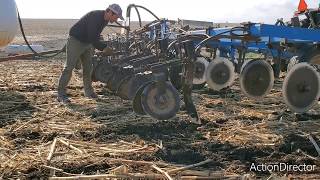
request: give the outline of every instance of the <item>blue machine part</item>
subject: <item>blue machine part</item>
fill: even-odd
[[[160,24],[159,23],[159,22],[154,23],[149,25],[149,27],[150,31],[148,32],[147,33],[150,39],[155,40],[157,38],[164,39],[168,37],[169,37],[170,33],[169,35],[169,29],[166,19],[165,21],[164,19],[160,21]],[[160,29],[158,28],[159,26],[160,25]]]
[[[282,38],[288,41],[289,42],[294,42],[292,43],[299,42],[309,43],[312,42],[320,42],[320,29],[311,29],[296,27],[278,26],[274,25],[260,24],[252,24],[250,25],[249,26],[249,31],[250,35],[258,37],[268,37],[272,39],[272,41],[277,41],[277,38]]]
[[[234,54],[235,49],[240,47],[245,48],[247,52],[258,52],[267,54],[274,57],[279,57],[282,59],[290,59],[294,54],[286,51],[280,52],[277,50],[269,47],[270,44],[275,44],[280,45],[280,43],[284,42],[296,44],[303,44],[310,45],[320,42],[320,29],[311,29],[296,27],[279,26],[275,25],[259,24],[250,24],[242,27],[247,27],[246,29],[236,28],[235,27],[234,31],[232,27],[220,28],[210,28],[205,32],[210,36],[214,36],[220,34],[227,35],[231,35],[230,31],[232,30],[232,33],[238,35],[243,35],[246,33],[254,37],[260,38],[258,42],[244,42],[238,39],[226,38],[222,38],[217,41],[212,41],[207,44],[214,48],[218,48],[222,52],[221,55],[223,57],[229,56],[233,60],[235,59]],[[196,34],[203,32],[204,31],[193,32]]]

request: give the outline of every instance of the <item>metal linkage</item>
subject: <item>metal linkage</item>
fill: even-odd
[[[170,30],[165,19],[158,19],[138,29],[127,32],[126,36],[118,37],[112,36],[106,37],[106,43],[113,49],[115,53],[111,54],[96,53],[93,58],[93,67],[94,65],[93,79],[105,83],[107,88],[123,99],[129,100],[133,100],[133,110],[138,114],[147,114],[154,118],[161,120],[164,119],[169,119],[175,116],[180,109],[180,100],[179,91],[171,84],[169,77],[169,71],[173,66],[182,65],[182,61],[175,52],[168,52]],[[131,8],[140,6],[132,5]]]

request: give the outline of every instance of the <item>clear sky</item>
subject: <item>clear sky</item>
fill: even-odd
[[[274,23],[278,17],[287,20],[292,17],[293,13],[297,8],[299,0],[197,0],[193,1],[165,0],[113,0],[115,1],[107,0],[15,0],[16,2],[22,18],[44,18],[67,19],[78,19],[91,10],[104,9],[111,3],[117,3],[123,8],[123,16],[125,16],[127,6],[132,3],[144,6],[154,12],[157,16],[174,20],[178,18],[186,19],[199,20],[218,22],[242,22],[246,21],[257,22]],[[310,8],[317,8],[320,0],[306,0],[306,1]],[[142,12],[142,20],[153,20],[152,17]],[[133,13],[133,20],[135,20],[136,15]]]

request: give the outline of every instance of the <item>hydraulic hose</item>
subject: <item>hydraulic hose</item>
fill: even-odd
[[[156,16],[153,12],[146,8],[142,6],[133,4],[130,4],[127,9],[126,16],[128,19],[129,17],[129,25],[130,27],[131,15],[131,9],[134,8],[135,8],[138,18],[139,22],[139,26],[142,27],[142,22],[140,12],[138,8],[144,9],[145,10],[153,16],[154,16],[156,20],[160,20],[161,19],[157,17],[159,16]]]
[[[217,38],[219,36],[223,35],[227,33],[230,33],[230,35],[242,37],[247,35],[248,34],[238,35],[240,34],[236,34],[233,32],[237,30],[241,30],[245,31],[246,29],[243,27],[235,27],[227,31],[219,33],[213,36],[211,36],[205,39],[198,44],[197,45],[195,48],[195,52],[198,52],[200,49],[201,48],[207,43],[211,40]]]
[[[26,37],[22,23],[18,9],[17,10],[18,16],[18,20],[21,32],[24,40],[28,47],[32,52],[34,55],[35,56],[39,58],[52,58],[58,55],[63,52],[65,52],[66,46],[65,44],[62,49],[55,53],[51,55],[42,55],[35,51],[31,46],[28,41]]]

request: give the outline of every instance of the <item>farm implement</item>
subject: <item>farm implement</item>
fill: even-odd
[[[294,16],[290,22],[285,23],[280,19],[275,25],[252,23],[244,23],[236,27],[214,28],[210,27],[206,29],[194,31],[186,31],[178,30],[170,26],[168,20],[160,19],[155,16],[157,20],[133,31],[128,30],[121,40],[109,39],[110,44],[114,44],[118,54],[110,56],[95,55],[94,59],[95,69],[94,75],[97,80],[106,83],[106,87],[124,99],[133,100],[133,110],[139,114],[148,114],[157,119],[167,119],[173,117],[179,110],[180,106],[179,89],[183,93],[187,111],[193,117],[198,118],[196,110],[191,97],[192,88],[202,88],[206,84],[212,89],[217,91],[231,86],[235,79],[237,73],[239,73],[240,86],[243,93],[248,97],[257,99],[262,98],[270,92],[276,79],[280,76],[280,71],[287,71],[282,90],[284,101],[293,112],[303,113],[309,110],[318,100],[320,96],[320,51],[319,47],[320,37],[320,14],[318,9],[308,9]],[[259,60],[251,60],[246,56],[252,53],[261,54]],[[130,19],[130,9],[135,8],[139,14],[138,8],[144,7],[134,5],[130,5],[127,11],[127,19]],[[305,19],[298,19],[305,15]]]
[[[204,34],[210,37],[196,41],[195,51],[198,55],[203,47],[212,52],[210,63],[202,63],[203,69],[200,73],[205,74],[205,78],[208,85],[211,89],[220,90],[231,85],[235,78],[235,72],[239,73],[240,86],[243,93],[247,96],[253,98],[262,98],[269,93],[273,86],[274,81],[274,77],[278,78],[281,70],[287,72],[282,89],[284,101],[292,111],[299,113],[303,113],[309,110],[318,100],[320,96],[320,76],[319,72],[320,56],[320,13],[319,9],[309,9],[300,12],[287,23],[280,20],[274,25],[251,23],[245,23],[238,27],[216,28],[209,28],[205,30],[187,32],[190,36]],[[257,53],[261,55],[261,60],[252,60],[245,56],[251,53]],[[298,20],[303,14],[307,18]],[[272,59],[270,62],[264,61]]]
[[[179,112],[181,103],[180,92],[182,95],[186,111],[192,118],[199,119],[191,94],[193,89],[201,89],[207,85],[210,89],[217,91],[230,87],[238,75],[241,90],[245,96],[255,99],[260,99],[269,94],[275,82],[280,76],[281,72],[286,73],[282,88],[282,93],[284,101],[293,112],[304,113],[311,109],[320,99],[320,10],[302,7],[288,23],[280,19],[274,25],[248,22],[235,27],[214,28],[210,27],[198,30],[188,30],[184,27],[177,27],[173,22],[166,19],[161,19],[148,9],[142,6],[130,4],[126,12],[126,21],[122,24],[113,25],[109,26],[122,28],[122,34],[105,36],[105,42],[112,49],[112,53],[96,52],[92,58],[93,64],[93,80],[103,82],[109,90],[123,99],[132,101],[133,109],[137,114],[147,114],[157,119],[169,119],[173,117]],[[33,50],[27,57],[52,57],[64,51],[64,47],[62,50],[50,51],[49,55],[38,53]],[[156,20],[143,25],[140,12],[141,8],[151,14]],[[132,11],[136,12],[139,22],[139,28],[133,29],[130,24]],[[17,56],[1,59],[0,62],[11,59],[18,59],[25,56]],[[1,46],[5,45],[10,41],[8,36]],[[260,58],[250,57],[253,53]],[[12,40],[13,34],[7,34]],[[23,28],[20,21],[22,33]]]

